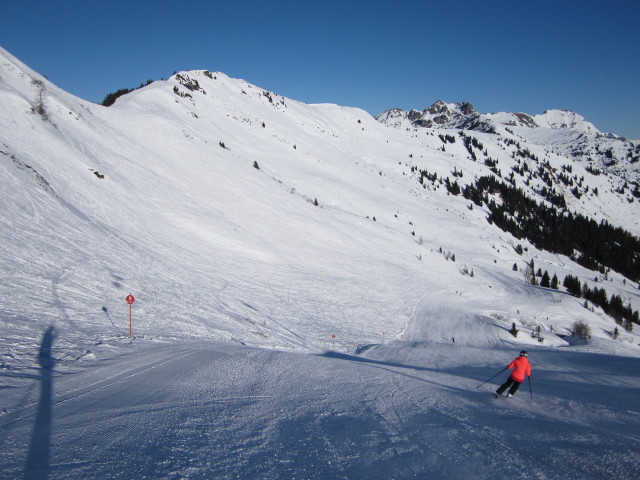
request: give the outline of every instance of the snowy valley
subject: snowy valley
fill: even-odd
[[[390,110],[374,118],[362,110],[334,105],[307,105],[215,71],[183,71],[120,96],[111,107],[92,104],[68,94],[0,48],[0,338],[0,478],[208,479],[213,478],[440,478],[633,479],[640,475],[640,347],[639,328],[640,142],[602,133],[576,113],[552,110],[539,115],[476,112],[470,104],[437,103],[423,111]],[[522,348],[528,350],[534,373],[514,399],[492,399],[490,393],[508,377],[502,370]],[[614,311],[597,300],[603,293],[623,306]],[[576,321],[588,326],[589,338],[574,336]],[[569,277],[580,282],[576,296],[562,282]],[[583,218],[589,235],[573,238]],[[574,223],[555,238],[568,217]],[[601,234],[612,234],[611,241],[597,243]],[[124,297],[135,295],[131,310]],[[542,280],[556,278],[557,289]]]

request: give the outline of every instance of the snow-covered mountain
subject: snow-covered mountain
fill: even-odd
[[[422,112],[389,111],[375,119],[362,110],[334,105],[307,105],[220,73],[203,70],[177,73],[119,97],[110,108],[92,104],[66,93],[5,51],[0,49],[0,283],[1,387],[8,393],[0,428],[19,440],[3,444],[2,465],[10,475],[21,471],[35,411],[43,405],[71,420],[64,435],[41,419],[35,423],[61,442],[44,464],[69,478],[119,478],[117,441],[143,440],[149,465],[137,474],[154,478],[211,478],[211,458],[223,456],[224,478],[289,476],[298,478],[376,476],[378,458],[388,459],[399,479],[427,473],[446,479],[474,472],[481,478],[504,478],[485,459],[496,444],[504,450],[496,462],[518,457],[509,444],[523,439],[517,428],[501,427],[489,434],[481,427],[487,406],[474,387],[522,348],[529,349],[551,383],[538,386],[545,405],[529,413],[519,405],[516,415],[530,415],[525,431],[560,424],[564,440],[545,446],[545,435],[536,433],[536,445],[573,457],[584,442],[571,436],[582,419],[598,419],[602,427],[581,426],[608,453],[606,463],[589,462],[598,479],[617,471],[619,478],[635,478],[640,460],[616,451],[623,441],[637,445],[638,383],[631,373],[640,351],[633,324],[617,322],[597,304],[568,295],[561,282],[569,275],[618,299],[633,312],[640,308],[636,251],[621,259],[597,257],[592,244],[564,239],[573,251],[559,252],[499,227],[494,208],[509,207],[510,187],[541,207],[557,209],[557,218],[591,219],[590,229],[606,224],[628,233],[600,249],[615,252],[639,235],[638,143],[603,134],[576,114],[554,111],[539,115],[477,113],[470,104],[436,104]],[[590,387],[613,386],[609,371],[624,371],[625,412],[606,394],[585,393],[588,403],[576,410],[569,395],[557,392],[567,382],[556,363],[588,362]],[[539,478],[566,477],[577,465],[549,467],[544,460],[519,457],[516,477],[533,468]],[[179,462],[182,443],[163,456],[149,439],[166,434],[195,447],[191,466]],[[43,401],[32,387],[34,377],[45,379],[47,360],[55,365],[57,396]],[[557,290],[528,284],[524,274],[533,261],[536,269],[560,280]],[[128,392],[136,398],[135,410],[151,423],[130,427],[128,406],[118,403]],[[532,213],[524,200],[504,216],[521,227]],[[384,412],[371,431],[355,409],[365,404],[368,413]],[[86,436],[87,424],[98,425],[89,438],[108,432],[108,439],[66,448]],[[577,320],[591,328],[588,343],[570,336]],[[314,471],[328,449],[341,473],[328,466]],[[261,471],[263,458],[273,459],[278,451],[283,461]],[[284,459],[305,444],[311,457]],[[212,440],[221,431],[228,435],[228,448]],[[421,437],[421,431],[435,428],[450,433]],[[105,406],[104,417],[91,413],[94,404]],[[203,434],[203,417],[217,426]],[[384,369],[383,380],[363,369]],[[486,178],[501,184],[479,190]],[[359,441],[338,432],[358,430]],[[130,311],[125,299],[130,292],[136,299]],[[212,371],[220,390],[210,391]],[[216,405],[201,399],[219,395]],[[184,374],[189,365],[204,369]],[[447,448],[433,449],[448,437]],[[130,313],[134,338],[128,338]],[[464,443],[470,433],[478,444]],[[263,364],[271,379],[260,376]]]
[[[443,128],[463,129],[476,124],[480,116],[470,103],[463,103],[447,104],[440,99],[431,106],[422,111],[414,110],[407,112],[397,108],[386,111],[376,116],[376,119],[382,123],[401,128],[417,127],[432,128],[436,127]]]
[[[576,130],[584,133],[595,134],[599,134],[600,133],[594,125],[586,120],[580,115],[574,112],[563,110],[548,110],[540,115],[536,115],[533,117],[537,125],[541,127],[545,127],[555,129],[561,129]]]
[[[432,105],[421,111],[415,109],[408,112],[397,108],[391,109],[375,116],[382,123],[392,126],[403,128],[422,127],[426,128],[475,129],[470,127],[481,127],[493,131],[497,125],[518,126],[533,128],[542,127],[553,129],[569,130],[602,135],[593,124],[587,121],[577,113],[565,110],[547,110],[542,114],[533,116],[523,113],[513,113],[503,112],[487,114],[480,114],[469,102],[455,103],[447,103],[439,99]]]
[[[401,109],[392,109],[375,116],[377,120],[389,126],[407,129],[423,128],[462,129],[493,133],[497,136],[510,137],[532,144],[557,154],[567,159],[572,163],[577,162],[584,167],[597,171],[603,169],[625,181],[631,181],[634,189],[640,176],[640,141],[626,139],[610,133],[602,133],[591,123],[575,112],[553,109],[537,115],[504,112],[479,114],[470,103],[447,103],[440,100],[422,111],[417,110],[405,111]]]

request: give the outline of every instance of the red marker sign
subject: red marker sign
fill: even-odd
[[[135,301],[135,297],[131,294],[129,294],[125,299],[125,301],[129,304],[130,308],[130,333],[129,335],[131,338],[132,334],[132,305]]]

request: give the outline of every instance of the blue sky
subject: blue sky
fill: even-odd
[[[0,46],[62,88],[86,100],[98,103],[110,92],[169,76],[175,71],[197,69],[219,71],[299,101],[360,107],[374,115],[392,107],[424,109],[440,98],[448,102],[469,101],[481,112],[508,111],[536,114],[552,107],[576,111],[601,130],[640,140],[640,2],[636,0],[582,1],[563,0],[526,2],[509,0],[370,1],[224,1],[48,0],[4,1],[0,4]]]

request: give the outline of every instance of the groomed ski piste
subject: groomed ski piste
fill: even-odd
[[[484,210],[439,189],[424,189],[411,174],[412,164],[449,176],[453,162],[471,178],[483,172],[450,145],[441,153],[438,135],[388,128],[359,110],[329,105],[304,105],[218,73],[190,72],[202,90],[187,90],[174,76],[121,98],[110,109],[90,104],[61,91],[2,49],[0,59],[0,277],[0,479],[47,479],[422,478],[447,479],[637,479],[640,475],[640,338],[622,328],[614,340],[615,321],[564,292],[525,284],[521,269],[529,260],[562,279],[568,272],[590,282],[595,274],[562,257],[542,251],[487,224]],[[637,234],[637,206],[613,195],[602,177],[587,178],[601,189],[599,198],[572,207],[601,214]],[[533,372],[514,398],[493,399],[492,392],[509,376],[506,371],[482,386],[524,349],[528,350]],[[638,286],[612,271],[601,284],[639,309]],[[512,156],[486,134],[474,133],[505,165]],[[592,338],[580,341],[570,333],[576,319],[589,324]],[[131,338],[126,296],[133,293]],[[523,257],[514,250],[519,242],[528,249]],[[508,332],[514,322],[519,330],[517,338]],[[531,336],[540,326],[543,342]]]

